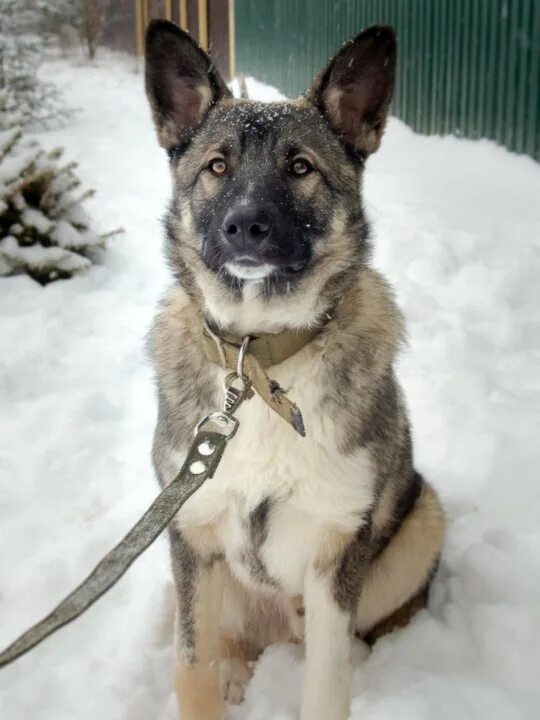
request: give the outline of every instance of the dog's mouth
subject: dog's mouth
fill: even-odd
[[[224,241],[221,234],[208,233],[202,245],[201,259],[208,269],[212,271],[222,283],[236,289],[255,283],[260,284],[265,290],[273,293],[290,292],[296,284],[309,271],[314,259],[311,238],[301,236],[294,242],[286,242],[275,237],[274,242],[244,243],[244,247],[232,247],[232,243]]]
[[[241,280],[245,280],[260,281],[266,279],[278,281],[282,279],[290,279],[298,276],[307,268],[308,262],[308,258],[287,264],[277,264],[270,262],[264,262],[255,258],[249,257],[242,257],[226,263],[225,267],[229,275]]]

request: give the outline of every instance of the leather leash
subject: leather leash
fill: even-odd
[[[300,434],[305,435],[301,412],[285,395],[284,391],[266,375],[260,361],[251,349],[265,345],[268,353],[268,341],[250,347],[250,352],[245,352],[252,341],[248,336],[239,346],[227,341],[221,340],[226,365],[235,367],[236,371],[227,376],[225,383],[225,400],[223,409],[204,417],[198,424],[185,461],[176,477],[158,496],[142,517],[120,542],[101,560],[89,576],[48,615],[24,633],[0,654],[0,668],[9,664],[39,644],[49,636],[81,615],[115,584],[122,577],[139,555],[143,553],[165,529],[188,499],[206,480],[214,475],[228,443],[240,424],[234,414],[243,401],[253,396],[252,386],[271,407],[289,422]],[[309,342],[304,335],[303,342],[288,357]],[[268,363],[273,365],[272,356],[268,355]]]

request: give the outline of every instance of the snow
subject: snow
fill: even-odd
[[[23,224],[28,227],[35,228],[39,233],[46,234],[52,229],[53,223],[40,211],[33,208],[25,208],[22,213]]]
[[[0,171],[0,190],[3,190],[3,186],[7,185],[19,178],[22,172],[34,162],[40,153],[39,147],[34,146],[23,140],[20,147],[11,155],[5,158]],[[11,144],[9,140],[17,136],[16,132],[11,132],[2,149],[7,149]],[[8,134],[7,130],[4,135]]]
[[[80,242],[80,233],[74,229],[70,222],[63,220],[59,220],[56,225],[52,237],[59,247],[77,247]]]
[[[31,246],[20,246],[15,238],[10,235],[0,240],[0,258],[13,268],[24,267],[38,268],[51,273],[58,271],[65,271],[72,272],[87,269],[91,264],[87,258],[59,247],[45,247],[38,244]]]
[[[412,413],[418,467],[439,489],[448,514],[448,540],[429,606],[407,628],[381,640],[368,657],[357,644],[352,720],[416,719],[537,718],[540,713],[540,585],[539,380],[540,166],[484,141],[420,137],[392,119],[381,151],[369,161],[365,183],[368,211],[374,223],[375,261],[391,280],[407,316],[410,341],[398,367]],[[110,243],[105,262],[80,277],[41,288],[25,277],[1,279],[0,376],[0,645],[5,645],[74,587],[141,514],[157,491],[149,456],[155,413],[154,389],[143,343],[154,309],[169,280],[162,258],[159,219],[169,195],[167,161],[155,142],[142,87],[132,61],[105,55],[93,66],[58,61],[46,69],[79,112],[65,129],[39,135],[44,146],[66,145],[66,158],[78,161],[80,178],[99,191],[85,206],[101,228],[123,226],[127,232]],[[165,540],[161,539],[134,566],[120,584],[83,617],[0,674],[0,717],[10,719],[79,720],[172,720],[176,717],[172,678],[172,632],[174,595]],[[297,711],[303,659],[300,647],[282,646],[269,648],[259,663],[244,706],[231,711],[235,720],[291,720]],[[261,99],[277,99],[278,92],[248,80],[249,92]]]

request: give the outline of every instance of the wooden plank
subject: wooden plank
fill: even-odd
[[[208,51],[208,0],[198,0],[199,33],[199,44],[203,50]]]
[[[188,15],[187,0],[179,0],[179,23],[181,28],[186,32],[188,28]]]
[[[150,0],[142,0],[142,6],[143,10],[142,14],[143,22],[143,37],[149,22],[150,17],[150,13],[149,4]]]
[[[144,51],[144,38],[143,15],[143,4],[144,0],[135,0],[135,9],[136,31],[136,50],[139,57],[143,55]]]
[[[236,46],[235,23],[235,0],[229,0],[229,74],[231,81],[236,76]]]

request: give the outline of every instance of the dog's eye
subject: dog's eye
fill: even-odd
[[[222,158],[216,158],[211,160],[208,166],[209,170],[215,175],[219,176],[224,174],[227,170],[227,165],[226,161]]]
[[[290,173],[296,177],[302,177],[307,175],[313,170],[313,166],[304,158],[296,158],[290,165]]]

